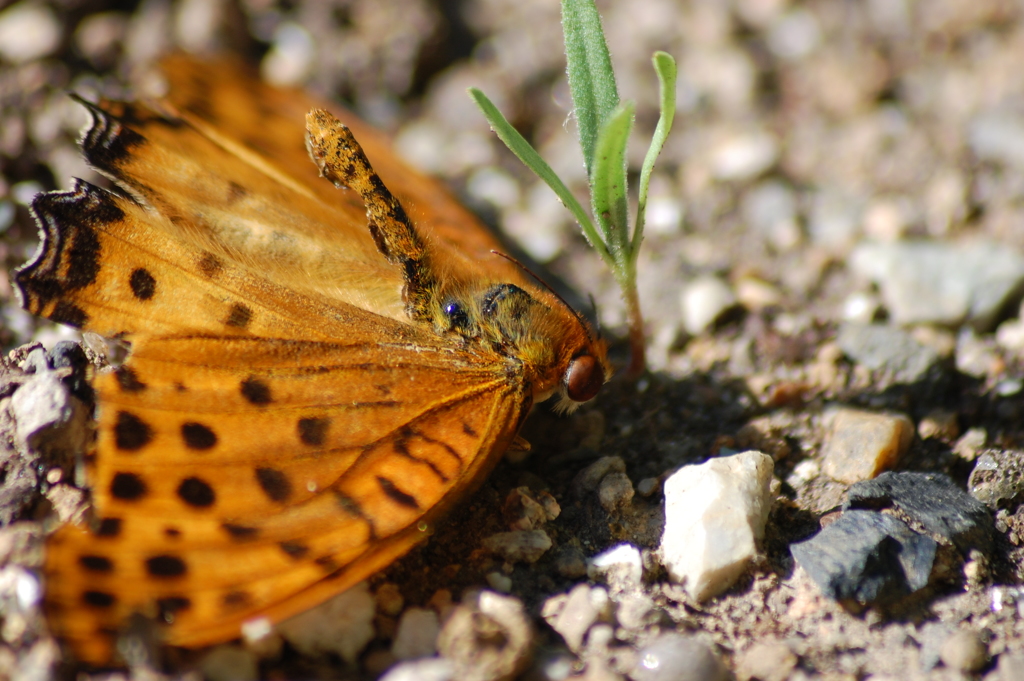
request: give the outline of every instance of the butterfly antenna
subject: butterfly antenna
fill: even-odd
[[[586,332],[588,337],[591,337],[591,330],[589,325],[581,314],[568,304],[562,296],[524,264],[515,258],[509,255],[496,250],[491,250],[491,253],[503,258],[513,263],[527,273],[559,300],[565,308],[571,312]],[[593,300],[591,295],[591,302]]]

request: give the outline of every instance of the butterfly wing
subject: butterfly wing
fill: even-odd
[[[401,320],[400,278],[373,247],[362,208],[343,198],[333,206],[278,165],[223,143],[184,120],[169,118],[149,107],[108,104],[93,108],[94,124],[82,143],[89,161],[116,179],[124,195],[79,182],[70,192],[43,194],[33,204],[44,235],[40,252],[14,277],[26,309],[51,319],[133,342],[126,366],[98,378],[98,439],[89,471],[96,517],[91,528],[63,527],[52,538],[45,563],[50,623],[84,661],[108,662],[113,636],[132,613],[161,617],[168,642],[183,645],[212,643],[239,635],[242,622],[261,615],[277,620],[302,610],[366,577],[405,551],[425,534],[421,531],[488,470],[513,437],[532,400],[516,359],[465,345]],[[371,294],[354,294],[360,278],[384,284]]]
[[[161,68],[170,85],[166,100],[180,117],[228,147],[248,150],[274,162],[281,170],[316,192],[328,195],[327,202],[339,200],[330,196],[333,187],[319,179],[302,141],[304,133],[302,122],[307,112],[317,107],[331,110],[350,128],[384,183],[401,201],[419,231],[444,252],[454,271],[469,272],[474,277],[514,283],[531,289],[535,285],[514,265],[494,256],[491,251],[503,248],[474,216],[453,199],[449,191],[434,180],[412,169],[393,153],[389,139],[339,106],[316,100],[302,90],[274,87],[261,82],[240,62],[226,58],[217,61],[213,67],[181,54],[164,58]],[[346,193],[352,206],[359,208],[363,205],[354,193]]]
[[[244,621],[263,615],[276,621],[301,611],[363,579],[409,549],[458,495],[487,472],[516,432],[531,400],[484,358],[452,355],[443,349],[395,344],[382,364],[377,347],[357,342],[310,342],[248,336],[219,337],[194,336],[151,339],[134,347],[130,363],[97,381],[99,404],[97,455],[90,473],[97,518],[94,528],[64,527],[52,538],[46,560],[47,606],[55,633],[69,641],[82,659],[99,663],[109,658],[114,636],[127,617],[138,611],[167,621],[166,642],[180,645],[201,645],[238,636]]]

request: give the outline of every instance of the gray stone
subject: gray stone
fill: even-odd
[[[853,601],[863,605],[892,603],[927,585],[937,549],[936,541],[912,531],[906,524],[892,516],[868,511],[847,511],[811,539],[791,545],[791,554],[826,596],[839,601]]]
[[[859,364],[873,371],[880,371],[903,383],[913,383],[923,378],[940,359],[934,350],[920,343],[902,329],[883,324],[867,324],[850,322],[842,324],[839,328],[837,336],[837,343],[844,354]]]
[[[987,552],[992,545],[993,519],[986,506],[953,483],[949,478],[942,474],[911,472],[886,472],[873,480],[860,482],[849,487],[844,509],[896,507],[913,521],[921,524],[925,530],[951,541],[965,556],[972,547]]]
[[[993,110],[982,113],[972,120],[969,127],[968,140],[971,149],[979,159],[998,163],[1024,170],[1024,118],[1010,111]]]
[[[1024,500],[1024,450],[1005,450],[989,449],[980,453],[968,481],[968,488],[971,495],[993,510],[1001,508],[1013,509]]]
[[[893,243],[864,243],[857,246],[849,259],[850,267],[858,274],[878,284],[893,321],[898,324],[931,323],[955,326],[966,321],[979,332],[994,328],[1000,312],[1020,297],[1024,286],[1024,257],[1004,244],[980,240],[963,243],[944,243],[925,241],[908,241]]]
[[[639,650],[637,665],[628,675],[634,681],[724,681],[729,677],[728,670],[710,646],[697,638],[674,633],[664,633]]]

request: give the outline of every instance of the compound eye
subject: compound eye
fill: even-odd
[[[581,355],[571,361],[564,378],[567,397],[576,402],[585,402],[596,396],[605,381],[604,369],[593,355]]]

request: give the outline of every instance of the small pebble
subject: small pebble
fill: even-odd
[[[960,434],[957,413],[945,410],[937,409],[931,411],[919,422],[917,431],[919,437],[923,440],[933,438],[946,442],[953,442]]]
[[[740,681],[746,681],[753,679],[760,681],[786,681],[798,662],[798,658],[786,644],[778,641],[758,641],[745,650],[736,655],[736,675]]]
[[[527,668],[531,661],[535,635],[530,618],[522,602],[513,597],[488,591],[484,591],[465,597],[460,605],[454,608],[443,626],[438,639],[438,648],[442,656],[453,663],[454,671],[452,678],[462,681],[493,681],[515,678]]]
[[[485,577],[489,585],[496,591],[500,593],[508,593],[512,591],[513,582],[510,577],[500,572],[495,571],[487,573]]]
[[[390,616],[398,616],[402,611],[404,607],[404,599],[397,584],[389,582],[386,582],[379,585],[375,593],[377,607],[380,612]]]
[[[384,675],[380,677],[379,681],[453,681],[457,678],[454,675],[455,668],[452,662],[444,658],[436,657],[402,662],[390,668]]]
[[[742,181],[755,178],[773,166],[778,159],[779,151],[778,142],[772,134],[765,132],[751,132],[733,136],[725,140],[713,151],[711,159],[711,171],[717,179],[727,181]]]
[[[846,408],[838,408],[831,415],[831,425],[827,439],[822,449],[823,471],[833,479],[850,484],[859,481],[873,478],[883,471],[893,468],[909,448],[914,436],[914,427],[910,419],[901,414],[886,414]]]
[[[953,633],[942,643],[939,653],[940,658],[947,667],[963,672],[971,673],[979,671],[984,667],[988,660],[988,647],[975,630],[962,629]]]
[[[616,620],[620,626],[628,630],[639,630],[648,624],[651,617],[655,612],[655,605],[650,597],[639,591],[632,591],[621,595],[617,600],[615,612]]]
[[[1017,449],[1002,450],[998,449],[982,450],[968,479],[968,489],[971,495],[992,509],[1015,509],[1024,498],[1024,451]]]
[[[660,487],[660,482],[658,478],[644,478],[637,483],[636,491],[643,497],[651,497]]]
[[[633,681],[724,681],[729,678],[728,670],[709,645],[694,637],[685,636],[675,633],[667,633],[659,636],[640,650],[636,666],[629,675]]]
[[[374,620],[376,612],[376,602],[364,581],[322,604],[278,624],[278,632],[303,654],[314,655],[333,652],[349,663],[354,663],[363,649],[375,637]]]
[[[624,543],[603,552],[588,561],[587,575],[590,579],[603,582],[617,591],[639,587],[643,572],[643,563],[640,550],[631,544]]]
[[[600,619],[605,619],[610,613],[610,601],[607,591],[601,587],[593,587],[586,583],[577,585],[566,595],[561,595],[550,598],[543,605],[541,614],[551,627],[562,636],[571,651],[578,652],[590,627]]]
[[[609,514],[614,513],[629,505],[634,496],[634,489],[631,481],[627,474],[622,472],[613,472],[603,478],[598,489],[598,497],[601,505]]]
[[[592,492],[597,490],[602,480],[611,473],[616,472],[625,473],[625,462],[620,456],[611,456],[600,458],[579,472],[575,477],[572,484],[573,488],[580,492]]]
[[[511,562],[535,563],[553,545],[548,534],[543,530],[538,529],[536,530],[526,530],[498,533],[485,538],[482,543],[483,547],[489,551]]]
[[[436,642],[440,627],[437,613],[432,610],[421,608],[412,607],[405,610],[399,619],[397,631],[391,646],[391,652],[397,660],[407,660],[432,656],[436,651]]]
[[[9,62],[19,63],[39,59],[50,54],[59,46],[61,38],[61,24],[54,12],[47,6],[28,1],[24,1],[10,6],[0,12],[0,57]]]
[[[737,299],[729,286],[717,276],[708,275],[697,278],[686,285],[680,297],[683,319],[683,325],[687,332],[695,336],[704,332],[727,311],[736,305]]]

